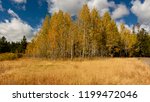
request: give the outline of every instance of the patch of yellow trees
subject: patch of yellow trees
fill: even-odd
[[[88,58],[92,57],[96,57],[101,56],[99,57],[112,56],[133,56],[133,52],[132,51],[133,47],[135,44],[137,39],[136,35],[126,28],[124,24],[122,24],[120,28],[120,33],[118,30],[117,26],[115,22],[111,17],[109,13],[107,12],[102,16],[100,16],[98,11],[95,8],[90,11],[87,5],[83,5],[83,6],[78,15],[76,19],[72,19],[72,17],[67,13],[62,12],[64,11],[55,12],[51,17],[47,15],[44,21],[41,29],[28,46],[26,52],[29,56],[40,57],[44,57],[53,59],[62,58],[70,58],[72,59],[78,57]]]

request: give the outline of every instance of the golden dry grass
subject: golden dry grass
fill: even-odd
[[[35,85],[33,84],[40,85],[42,84],[47,85],[77,85],[104,85],[102,84],[108,85],[106,84],[113,85],[118,85],[126,84],[124,85],[135,84],[142,85],[149,84],[150,86],[150,67],[147,63],[147,65],[140,60],[136,58],[109,58],[92,60],[80,61],[52,61],[40,59],[33,59],[23,58],[25,59],[21,59],[12,61],[1,61],[0,64],[0,84],[5,85],[19,85]]]

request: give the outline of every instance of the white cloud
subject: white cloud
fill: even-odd
[[[118,30],[120,31],[120,27],[122,23],[124,24],[126,28],[132,32],[133,30],[133,25],[128,25],[122,20],[116,22]]]
[[[132,32],[133,32],[133,26],[134,28],[134,32],[137,33],[138,33],[138,30],[141,30],[143,28],[148,32],[150,32],[150,26],[149,25],[141,24],[139,28],[138,29],[138,25],[132,25],[134,24],[130,25],[127,24],[122,20],[116,22],[119,32],[120,30],[120,26],[123,22],[125,26],[125,27]]]
[[[26,0],[12,0],[13,2],[18,3],[26,3],[28,1]]]
[[[0,22],[0,36],[4,36],[10,41],[20,41],[24,35],[27,37],[28,41],[30,41],[34,35],[33,33],[34,33],[36,29],[34,29],[28,24],[20,19],[20,18],[13,10],[9,9],[8,12],[12,17],[11,20],[7,20],[6,18],[5,22]]]
[[[121,4],[119,4],[119,6],[118,4],[116,8],[112,13],[112,18],[114,19],[118,19],[123,17],[127,15],[129,15],[129,11],[127,7],[125,5]]]
[[[132,6],[131,10],[138,18],[139,23],[142,24],[146,25],[150,25],[150,0],[145,0],[143,3],[139,0],[134,0],[136,1],[132,1],[133,6]]]
[[[144,28],[146,31],[150,32],[150,26],[148,25],[146,25],[142,24],[140,28]]]
[[[108,0],[89,0],[88,3],[88,7],[89,5],[90,9],[94,8],[98,8],[97,9],[100,13],[102,16],[107,10],[108,12],[110,7],[113,8],[117,5],[115,3],[111,1],[112,2],[108,2]]]
[[[32,40],[31,39],[33,35],[32,32],[33,34],[33,28],[31,26],[24,22],[16,18],[12,18],[9,22],[9,20],[5,20],[5,22],[1,22],[0,25],[0,34],[1,36],[5,36],[9,41],[20,41],[24,35],[26,36],[28,40]]]
[[[19,17],[13,10],[9,9],[8,8],[8,12],[7,10],[8,14],[9,14],[13,17],[19,19],[21,19]]]
[[[140,29],[144,28],[147,32],[150,32],[150,26],[149,25],[141,24],[139,29],[136,25],[135,28],[135,32],[138,33],[138,29],[142,30]]]
[[[63,10],[63,11],[71,13],[72,15],[76,15],[83,5],[83,4],[87,3],[90,8],[91,9],[95,7],[99,10],[101,14],[107,11],[109,11],[109,7],[115,7],[115,3],[111,1],[112,2],[108,2],[108,0],[47,0],[49,8],[48,9],[50,13],[57,12],[59,10]]]
[[[63,11],[71,13],[71,15],[76,15],[83,5],[83,4],[87,3],[90,9],[94,8],[98,8],[97,9],[102,16],[106,11],[110,11],[110,8],[113,8],[114,9],[113,16],[115,19],[120,18],[124,16],[129,14],[129,12],[126,6],[121,4],[119,5],[115,4],[115,2],[114,1],[102,0],[47,0],[49,8],[48,9],[50,13],[57,12],[59,10],[63,10]]]
[[[73,15],[77,14],[77,13],[82,6],[85,2],[87,0],[47,0],[49,7],[49,9],[48,9],[50,13],[57,12],[59,10],[63,10],[63,11],[71,13]]]
[[[2,1],[0,0],[0,11],[4,11],[4,9],[2,5]]]

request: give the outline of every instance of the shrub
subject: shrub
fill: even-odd
[[[22,54],[10,53],[2,53],[4,54],[0,54],[0,61],[7,60],[14,60],[18,58],[21,58],[22,56]]]

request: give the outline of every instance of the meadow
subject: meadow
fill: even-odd
[[[13,60],[9,61],[10,60],[4,61],[0,61],[0,84],[3,85],[150,85],[150,66],[147,62],[146,64],[145,61],[150,62],[149,58],[142,60],[144,59],[134,58],[100,58],[89,60],[79,60],[79,59],[72,61],[60,61],[62,60],[57,61],[53,61],[45,59],[24,58],[20,58],[20,59]]]

